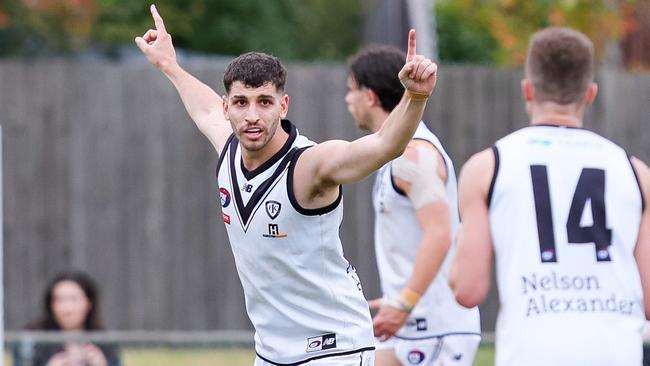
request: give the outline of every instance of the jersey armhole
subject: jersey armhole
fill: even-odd
[[[308,209],[301,206],[296,199],[293,184],[294,176],[294,172],[297,160],[302,153],[311,146],[307,146],[299,149],[293,154],[288,168],[287,183],[287,191],[289,200],[294,209],[299,213],[308,216],[316,216],[326,214],[334,210],[340,203],[342,199],[342,185],[339,185],[339,194],[335,201],[323,207],[312,209]]]
[[[406,192],[397,186],[395,179],[392,172],[392,163],[390,167],[389,166],[390,172],[390,179],[391,185],[394,191],[400,195],[406,197],[408,197],[407,196]]]
[[[630,164],[633,173],[638,186],[641,199],[641,206],[642,208],[641,213],[643,214],[645,211],[646,207],[645,203],[645,199],[643,190],[639,177],[633,164],[632,163],[632,158],[629,154],[628,156],[628,160]],[[650,194],[650,191],[646,193]]]
[[[498,149],[496,145],[493,145],[491,148],[494,155],[495,162],[493,175],[491,181],[487,197],[487,204],[488,208],[490,207],[494,190],[494,188],[498,173],[499,169],[500,162],[499,157],[499,153]]]

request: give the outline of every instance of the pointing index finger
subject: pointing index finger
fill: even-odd
[[[412,60],[416,55],[416,34],[415,29],[411,29],[409,32],[408,39],[408,44],[406,61],[408,62]]]
[[[162,17],[159,14],[155,5],[153,3],[150,8],[151,13],[156,27],[156,30],[161,33],[166,33],[166,31]]]

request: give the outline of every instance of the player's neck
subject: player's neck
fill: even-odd
[[[576,127],[581,128],[583,125],[583,120],[584,108],[574,105],[561,105],[554,103],[530,103],[527,107],[531,125],[554,125],[570,127]]]
[[[251,150],[247,149],[242,146],[241,153],[242,151],[242,159],[244,167],[249,171],[252,171],[259,167],[274,156],[279,151],[280,151],[289,137],[289,134],[280,126],[278,126],[272,139],[262,148],[258,150]]]

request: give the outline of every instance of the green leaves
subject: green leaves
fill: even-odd
[[[357,49],[361,41],[362,25],[362,0],[161,0],[156,4],[177,47],[197,52],[233,55],[252,50],[269,52],[284,59],[305,60],[324,59],[343,60]],[[5,0],[0,11],[8,21],[0,22],[0,40],[3,46],[0,50],[0,55],[45,53],[78,52],[87,47],[112,48],[131,44],[134,37],[153,27],[149,12],[150,0],[52,0],[47,2],[29,2],[18,0]],[[28,6],[28,4],[39,3],[44,5]],[[37,46],[30,40],[37,40]]]
[[[623,32],[625,6],[635,2],[635,0],[598,1],[592,0],[437,0],[437,17],[441,60],[446,61],[492,63],[504,65],[520,64],[524,61],[529,38],[536,30],[548,26],[568,26],[582,31],[593,40],[597,54],[601,56],[607,43],[620,37]]]

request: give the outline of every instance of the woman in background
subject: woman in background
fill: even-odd
[[[55,277],[47,287],[44,299],[44,315],[37,321],[27,326],[27,330],[75,332],[104,330],[100,317],[98,290],[93,280],[84,273],[71,271],[62,273]],[[32,366],[119,366],[120,363],[117,350],[113,347],[86,343],[68,343],[64,344],[41,344],[35,346],[32,361]]]

